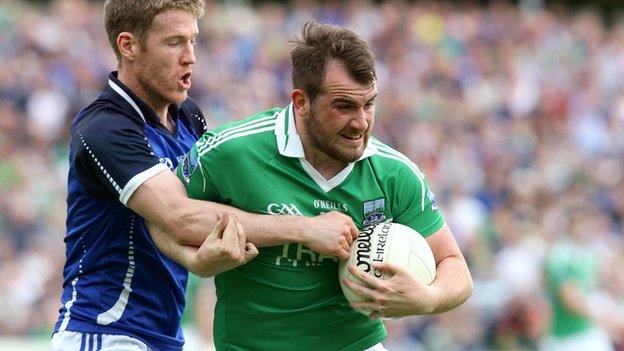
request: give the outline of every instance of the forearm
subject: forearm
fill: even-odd
[[[218,214],[228,212],[233,213],[238,217],[246,232],[250,241],[259,246],[267,246],[301,241],[302,229],[307,227],[300,222],[306,220],[300,216],[275,216],[252,214],[219,203],[189,199],[183,186],[176,176],[167,170],[145,181],[135,192],[128,201],[128,207],[168,234],[171,239],[180,245],[195,246],[200,246],[217,221]]]
[[[431,287],[435,289],[434,300],[431,305],[433,308],[430,313],[440,313],[448,311],[464,303],[470,296],[473,290],[473,282],[468,268],[464,259],[458,256],[449,256],[438,263],[437,268],[436,277]]]
[[[148,224],[151,231],[151,236],[158,247],[163,253],[177,262],[190,271],[202,277],[209,277],[242,265],[257,256],[258,250],[252,243],[247,242],[243,227],[235,216],[231,214],[223,214],[217,221],[200,247],[182,245],[176,242],[166,233],[155,226]]]
[[[201,276],[206,276],[205,272],[200,272],[196,270],[194,262],[196,261],[197,251],[197,247],[194,247],[182,245],[173,240],[173,238],[167,234],[158,227],[148,222],[145,222],[148,228],[154,242],[158,248],[162,253],[182,266],[191,272]]]
[[[217,203],[188,199],[185,204],[175,209],[174,215],[177,219],[178,224],[169,229],[174,233],[179,244],[197,246],[201,244],[217,220],[217,214],[227,212],[235,214],[245,229],[247,240],[253,243],[258,247],[264,247],[302,241],[302,237],[305,218],[300,216],[270,215],[253,214],[233,207]]]
[[[288,215],[262,215],[245,212],[235,208],[229,207],[233,213],[237,215],[247,234],[247,240],[253,243],[258,247],[265,247],[298,242],[303,242],[303,233],[305,226],[304,224],[307,218],[302,216]]]

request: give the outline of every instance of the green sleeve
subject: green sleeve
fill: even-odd
[[[183,184],[189,197],[195,199],[213,201],[219,201],[220,197],[213,181],[210,176],[211,160],[201,153],[202,147],[201,141],[210,133],[206,133],[204,137],[197,143],[196,143],[179,164],[176,170],[176,174]]]
[[[434,193],[429,188],[425,176],[418,170],[415,171],[406,167],[402,167],[397,174],[394,204],[395,211],[394,222],[400,223],[408,226],[416,230],[425,237],[427,237],[438,231],[444,224],[444,218],[437,206]]]

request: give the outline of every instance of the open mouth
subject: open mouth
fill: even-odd
[[[190,72],[183,75],[180,80],[183,86],[187,89],[189,89],[191,85],[191,77],[192,73]]]

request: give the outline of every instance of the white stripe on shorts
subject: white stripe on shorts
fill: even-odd
[[[146,344],[139,340],[123,335],[96,334],[75,332],[67,330],[54,333],[50,344],[49,351],[152,351]]]

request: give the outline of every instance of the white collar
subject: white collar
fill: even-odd
[[[348,163],[346,167],[331,179],[327,180],[306,160],[303,146],[300,137],[297,133],[294,116],[293,106],[292,103],[278,114],[275,129],[276,139],[279,153],[286,157],[298,158],[304,170],[325,193],[340,185],[349,175],[354,167],[355,163],[368,157],[374,155],[377,151],[377,147],[373,145],[369,142],[366,147],[362,156],[355,162]]]
[[[276,139],[279,153],[283,156],[297,158],[305,158],[304,149],[300,137],[297,133],[294,116],[293,105],[291,103],[279,113],[277,117],[275,129]],[[377,147],[375,146],[369,141],[361,157],[356,162],[364,159],[377,153]]]

